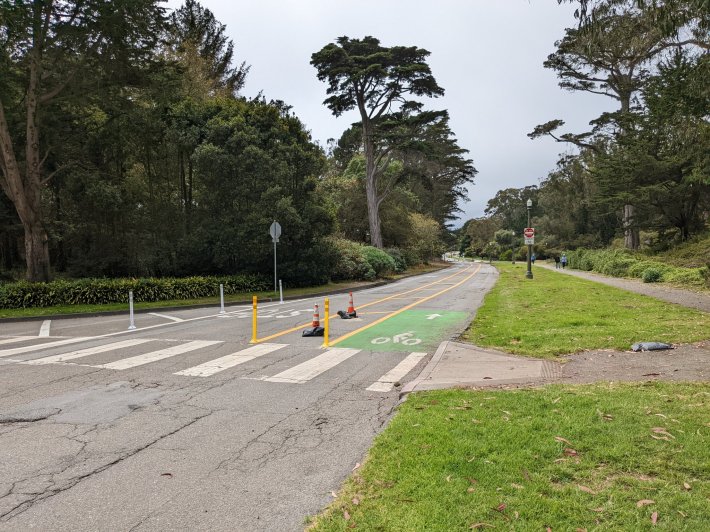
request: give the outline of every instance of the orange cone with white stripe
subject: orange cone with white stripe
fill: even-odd
[[[311,326],[315,328],[316,327],[320,327],[320,324],[319,309],[317,304],[315,304],[313,318],[312,324]]]
[[[347,314],[351,317],[355,317],[357,316],[356,311],[354,307],[352,291],[349,294],[349,305],[347,310]]]

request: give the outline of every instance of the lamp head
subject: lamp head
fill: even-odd
[[[532,203],[533,203],[531,199],[528,199],[527,202],[527,208],[531,208],[532,207]]]

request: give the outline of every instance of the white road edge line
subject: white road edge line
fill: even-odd
[[[155,313],[151,312],[150,315],[163,318],[177,322],[180,322],[185,321],[184,319],[159,313]]]
[[[203,377],[207,377],[232,367],[239,365],[287,346],[289,344],[275,344],[265,343],[250,347],[223,357],[174,373],[176,375]]]
[[[41,326],[38,336],[41,337],[48,337],[50,336],[50,332],[51,320],[44,320]]]
[[[0,339],[0,345],[4,344],[17,343],[28,340],[34,339],[37,337],[33,336],[19,336],[17,337]]]
[[[428,353],[423,352],[413,352],[403,360],[396,366],[377,381],[367,388],[368,391],[381,392],[388,392],[392,390],[394,383],[399,381],[411,371]]]
[[[263,380],[271,382],[289,383],[302,384],[332,368],[361,351],[359,349],[339,348],[330,348],[324,353],[314,358],[271,377],[264,378]]]

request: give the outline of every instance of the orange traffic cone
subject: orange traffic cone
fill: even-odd
[[[349,294],[349,305],[347,310],[347,314],[351,317],[357,317],[356,311],[354,307],[352,291]]]
[[[319,309],[317,303],[314,307],[314,311],[312,324],[310,329],[303,331],[302,336],[306,337],[319,336],[324,336],[324,329],[320,325]]]
[[[320,327],[319,309],[317,304],[315,304],[313,318],[312,324],[311,326],[315,328],[316,327]]]

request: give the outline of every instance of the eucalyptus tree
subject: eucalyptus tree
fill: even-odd
[[[69,1],[37,0],[32,2],[1,2],[0,7],[0,68],[0,187],[12,202],[23,225],[27,276],[29,280],[44,281],[50,278],[50,260],[47,231],[42,209],[42,191],[53,177],[75,162],[64,160],[57,146],[49,144],[43,127],[60,102],[79,101],[114,83],[130,84],[136,81],[135,66],[148,60],[154,52],[164,19],[162,9],[156,0],[109,1],[105,0]]]
[[[389,165],[399,147],[411,137],[412,133],[437,118],[438,114],[431,112],[421,112],[421,105],[414,97],[435,97],[443,94],[444,90],[437,83],[426,61],[430,53],[422,48],[401,46],[383,47],[378,39],[368,36],[361,39],[352,39],[344,35],[312,55],[311,63],[317,70],[318,79],[328,83],[326,105],[336,117],[356,108],[359,112],[363,147],[366,164],[366,190],[370,236],[372,245],[383,248],[382,232],[379,208],[391,189],[392,183],[381,186],[379,182],[383,172]]]

